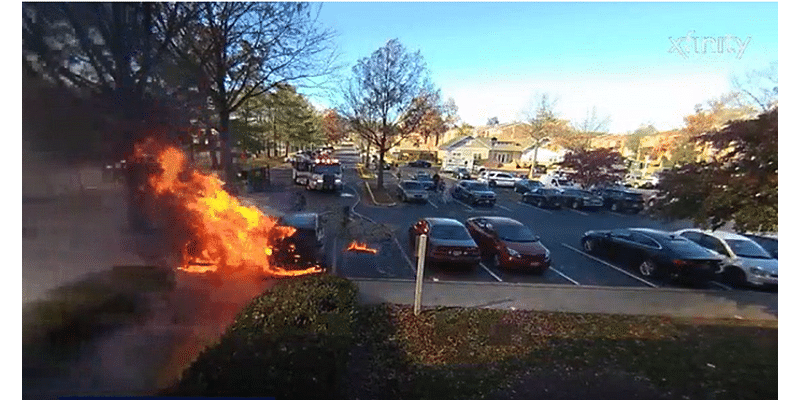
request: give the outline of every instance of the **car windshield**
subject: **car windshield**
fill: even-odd
[[[574,196],[582,196],[584,193],[578,190],[572,189],[565,189],[563,192],[564,194]]]
[[[341,167],[338,165],[315,165],[313,169],[313,173],[318,174],[341,174]]]
[[[416,179],[420,181],[432,181],[432,177],[426,174],[419,174],[421,175],[416,175]]]
[[[458,240],[467,240],[472,238],[467,231],[463,226],[453,225],[433,225],[430,232],[430,236],[437,239]]]
[[[556,195],[560,193],[557,189],[540,189],[540,193],[544,194],[545,195]]]
[[[527,226],[521,225],[496,225],[495,229],[500,239],[505,241],[518,242],[532,242],[537,241],[537,239],[532,231]]]
[[[408,190],[421,190],[422,188],[420,183],[416,182],[404,182],[402,187]]]
[[[488,184],[478,182],[468,183],[467,187],[469,190],[480,191],[488,191],[489,189]]]
[[[765,259],[772,258],[770,254],[765,251],[761,246],[748,240],[734,239],[727,239],[726,242],[737,256],[741,257]]]
[[[571,184],[570,180],[562,179],[557,180],[557,181],[560,186],[570,186]]]

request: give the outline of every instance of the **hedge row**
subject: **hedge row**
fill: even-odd
[[[357,300],[357,290],[354,284],[344,279],[328,275],[316,275],[292,279],[282,280],[243,309],[215,346],[207,348],[184,373],[179,383],[165,395],[217,396],[271,396],[282,399],[303,398],[330,399],[341,398],[344,391],[345,375],[348,355],[353,339],[354,317]]]

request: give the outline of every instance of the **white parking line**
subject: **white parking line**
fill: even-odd
[[[715,285],[723,289],[728,291],[733,290],[732,288],[726,285],[719,283],[715,281],[710,281],[710,283]]]
[[[432,202],[430,198],[429,200],[428,198],[427,203],[431,205],[437,209],[438,209],[438,206],[435,205],[433,201]]]
[[[554,214],[551,211],[539,208],[524,202],[519,201],[518,203],[532,208],[537,210],[551,214]]]
[[[512,210],[504,206],[500,205],[496,205],[496,206],[505,210],[511,212]]]
[[[416,271],[415,264],[413,264],[403,248],[400,244],[396,236],[392,233],[393,238],[401,253],[407,262],[407,264],[413,273],[416,274]]]
[[[572,283],[578,286],[580,286],[580,283],[572,279],[563,273],[556,269],[552,267],[549,267],[549,269],[555,272],[559,275],[566,279]]]
[[[584,216],[588,216],[590,214],[574,209],[570,209],[570,211],[572,211],[576,213],[580,214]]]
[[[494,273],[481,262],[479,265],[484,269],[493,277],[494,277],[497,281],[502,282],[504,281],[498,276]]]
[[[628,272],[605,261],[584,252],[564,243],[561,243],[562,245],[587,257],[599,262],[635,279],[646,284],[651,287],[658,288],[659,286],[652,283]]]

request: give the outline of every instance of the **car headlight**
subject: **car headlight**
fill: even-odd
[[[766,276],[767,274],[767,272],[758,267],[752,267],[751,266],[750,271],[753,275],[760,276]]]
[[[519,258],[520,257],[521,257],[520,253],[511,248],[507,248],[507,250],[510,256]]]
[[[544,256],[545,260],[549,260],[550,258],[550,252],[547,248],[545,251],[545,255]]]
[[[336,179],[335,180],[335,184],[341,184],[342,182],[342,180],[338,178]]]
[[[323,183],[323,179],[321,178],[320,178],[315,181],[319,184]]]

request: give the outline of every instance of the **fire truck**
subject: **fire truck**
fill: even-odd
[[[305,185],[308,190],[322,190],[339,191],[343,188],[342,179],[342,169],[339,160],[325,156],[313,158],[305,154],[298,154],[292,162],[293,169],[292,174],[293,182],[296,184]]]

